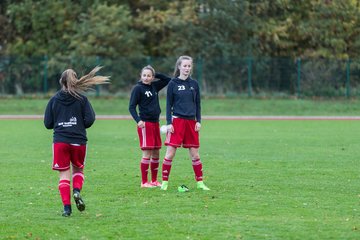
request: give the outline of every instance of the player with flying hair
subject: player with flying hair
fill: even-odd
[[[167,190],[169,177],[173,159],[175,156],[177,148],[182,146],[189,149],[189,154],[192,161],[192,165],[198,189],[207,190],[211,190],[204,184],[203,180],[202,163],[200,159],[199,150],[200,145],[199,138],[199,133],[201,126],[201,115],[200,92],[199,86],[197,82],[191,78],[193,63],[193,59],[189,56],[180,56],[175,64],[174,77],[168,85],[167,92],[166,117],[167,123],[167,134],[165,142],[167,148],[162,167],[162,183],[161,190]]]
[[[49,101],[46,108],[44,118],[44,124],[47,129],[53,129],[53,160],[52,169],[59,171],[59,182],[58,187],[64,208],[62,216],[68,217],[72,214],[71,203],[71,189],[70,184],[72,176],[73,197],[79,211],[85,211],[85,204],[80,194],[84,181],[84,174],[83,172],[86,158],[87,146],[87,140],[86,129],[92,126],[95,120],[95,113],[88,99],[82,94],[96,85],[109,83],[109,76],[95,76],[101,67],[97,66],[88,74],[78,79],[76,72],[72,69],[67,69],[62,73],[59,81],[61,88]]]
[[[133,89],[131,93],[129,104],[129,112],[137,124],[137,128],[142,156],[140,163],[141,178],[142,178],[140,187],[145,188],[161,187],[161,184],[157,180],[159,161],[159,151],[162,145],[160,133],[159,120],[161,111],[158,96],[158,92],[162,89],[167,86],[171,78],[159,73],[155,73],[154,68],[149,65],[142,68],[140,75],[140,79]],[[149,167],[150,165],[151,177],[151,182],[148,181],[148,173]],[[139,115],[136,109],[137,105],[139,110]],[[160,80],[154,81],[155,77]]]

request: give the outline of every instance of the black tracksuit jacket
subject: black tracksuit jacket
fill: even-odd
[[[154,77],[160,80],[154,81],[149,85],[143,84],[140,80],[135,86],[132,91],[129,103],[129,111],[134,120],[138,123],[141,119],[142,121],[155,122],[159,122],[159,119],[161,111],[158,96],[158,92],[166,86],[172,78],[160,73],[156,73]],[[136,109],[137,105],[139,110],[139,115]]]
[[[46,108],[44,118],[44,124],[47,129],[53,129],[53,142],[55,143],[59,142],[75,144],[86,144],[87,140],[86,132],[86,128],[91,127],[95,120],[95,114],[93,109],[91,105],[86,96],[80,95],[82,99],[77,99],[68,93],[64,91],[60,90],[50,99]]]
[[[172,124],[172,116],[174,116],[186,119],[191,119],[195,120],[201,124],[201,111],[200,92],[198,82],[189,77],[185,81],[178,78],[172,79],[168,85],[167,92],[166,118],[168,124]]]

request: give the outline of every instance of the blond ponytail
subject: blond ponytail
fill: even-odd
[[[103,67],[99,66],[96,66],[95,68],[91,70],[88,74],[83,76],[79,79],[78,80],[76,72],[72,69],[68,69],[63,72],[59,81],[60,85],[62,86],[62,90],[66,91],[67,92],[73,96],[77,98],[80,98],[80,94],[85,92],[92,88],[95,85],[105,84],[109,84],[110,82],[109,76],[96,76],[96,73]]]

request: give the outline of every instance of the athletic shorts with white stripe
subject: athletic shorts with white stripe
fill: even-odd
[[[175,119],[175,116],[172,120],[172,124],[174,129],[173,133],[168,132],[166,136],[165,144],[166,146],[181,147],[181,146],[185,148],[199,148],[200,146],[199,136],[199,132],[195,130],[196,121],[194,120],[185,119],[177,117]]]
[[[53,143],[53,162],[52,169],[55,170],[62,171],[66,170],[70,168],[70,163],[74,166],[82,169],[84,167],[86,159],[87,145],[86,145],[63,143],[57,142],[59,143]]]
[[[138,135],[139,137],[140,147],[143,150],[145,150],[160,149],[162,144],[160,133],[160,129],[159,122],[145,122],[145,126],[146,127],[142,128],[137,127]]]

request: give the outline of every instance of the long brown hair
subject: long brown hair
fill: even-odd
[[[193,62],[193,61],[192,57],[184,55],[185,56],[181,56],[177,59],[174,70],[174,77],[178,77],[180,74],[179,66],[180,66],[183,60],[189,60]]]
[[[59,82],[62,87],[62,90],[67,92],[73,96],[77,98],[81,98],[80,94],[92,88],[94,85],[107,84],[109,83],[109,76],[96,76],[96,73],[103,67],[99,66],[96,66],[95,68],[91,70],[88,74],[83,76],[79,79],[78,80],[76,72],[72,69],[68,69],[63,72],[60,78]]]

